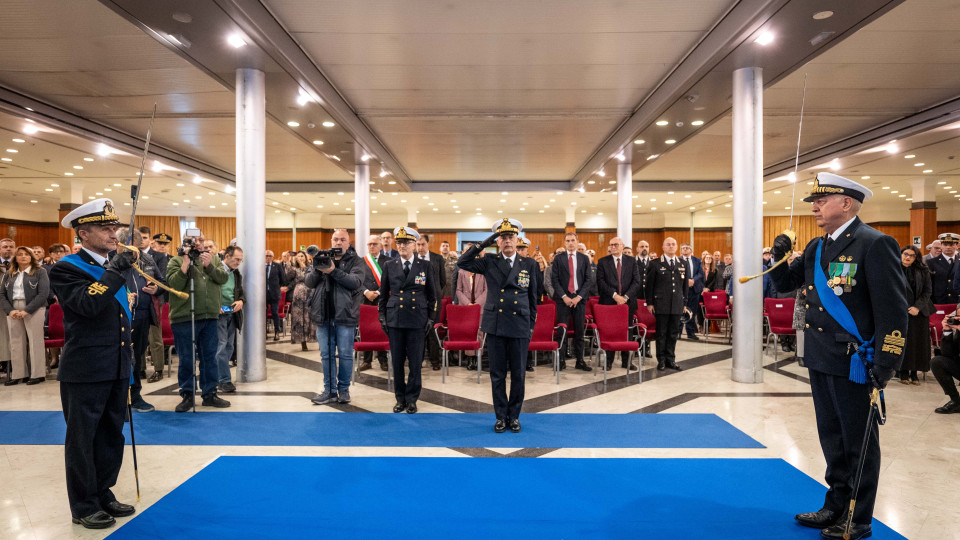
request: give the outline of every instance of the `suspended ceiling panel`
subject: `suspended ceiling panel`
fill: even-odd
[[[633,2],[597,1],[586,7],[581,1],[523,2],[346,1],[317,3],[303,0],[266,0],[265,4],[387,145],[415,180],[555,179],[570,178],[595,147],[622,122],[731,6],[730,0]]]

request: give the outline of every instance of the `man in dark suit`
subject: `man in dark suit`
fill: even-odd
[[[697,257],[693,256],[693,247],[689,244],[685,243],[681,245],[681,256],[683,263],[686,267],[688,290],[686,297],[686,308],[692,314],[697,314],[700,310],[699,305],[701,296],[705,285],[705,275],[703,271],[701,260]],[[686,325],[687,338],[694,341],[699,341],[697,334],[699,330],[696,316],[691,316]]]
[[[626,304],[629,309],[628,325],[636,310],[636,301],[641,285],[641,279],[635,258],[623,254],[624,245],[622,239],[617,236],[609,240],[610,254],[599,259],[597,266],[597,283],[599,295],[599,304],[606,305],[617,305]],[[609,350],[606,354],[606,369],[610,370],[616,353]],[[632,371],[637,369],[635,365],[629,364],[625,352],[622,358],[622,367]]]
[[[149,347],[151,359],[154,368],[154,372],[148,380],[149,384],[162,380],[165,363],[166,348],[163,344],[162,328],[159,320],[157,324],[151,324],[148,334]],[[158,279],[164,282],[169,261],[171,257],[167,252],[168,246],[173,239],[164,232],[153,236],[153,245],[149,250],[159,274]],[[169,294],[161,289],[154,297],[155,308],[158,314],[162,312],[162,308],[168,301]],[[149,233],[149,228],[141,227],[141,235],[146,228]]]
[[[430,251],[429,235],[423,234],[416,242],[416,249],[418,258],[429,263],[434,272],[433,279],[435,286],[435,296],[439,304],[442,300],[442,293],[443,289],[446,285],[446,276],[444,260],[440,254]],[[425,350],[431,364],[432,370],[437,371],[441,369],[440,349],[440,345],[435,332],[431,329],[427,331],[425,338]]]
[[[508,428],[516,434],[522,430],[518,418],[521,411],[525,388],[525,367],[529,344],[535,325],[537,309],[537,285],[536,281],[537,263],[532,259],[519,256],[516,251],[517,237],[522,227],[519,221],[505,218],[492,226],[493,234],[481,243],[465,251],[457,263],[460,268],[484,276],[488,289],[480,328],[485,332],[490,361],[490,374],[496,420],[494,427],[495,433],[502,433]],[[501,254],[483,254],[483,250],[496,241]],[[508,370],[511,378],[509,399],[506,392],[506,377]]]
[[[116,231],[120,221],[109,199],[98,199],[79,206],[62,219],[61,226],[73,229],[81,241],[81,250],[76,254],[65,257],[51,269],[50,282],[63,308],[66,341],[62,351],[58,376],[63,414],[66,422],[65,455],[67,492],[73,523],[92,529],[108,528],[115,524],[115,517],[129,516],[135,512],[134,507],[117,501],[110,488],[116,484],[124,453],[123,423],[133,360],[131,317],[124,284],[134,261],[133,251],[123,250],[107,262],[108,253],[117,249]]]
[[[859,466],[861,481],[852,518],[853,526],[849,538],[858,539],[870,536],[880,469],[880,447],[876,426],[867,423],[871,404],[870,396],[874,388],[883,388],[901,362],[908,323],[905,277],[898,257],[899,247],[894,239],[863,223],[857,216],[863,202],[873,195],[865,186],[836,175],[820,172],[806,201],[813,203],[813,212],[818,226],[827,234],[813,239],[789,267],[780,265],[771,272],[777,289],[784,292],[806,286],[805,315],[805,364],[808,369],[819,437],[826,462],[826,481],[828,489],[820,511],[797,514],[794,518],[802,525],[821,529],[823,538],[843,538],[854,481]],[[793,247],[788,235],[780,235],[773,241],[773,258],[780,261]],[[861,464],[860,455],[865,433],[870,433]]]
[[[584,361],[584,345],[583,340],[585,324],[585,310],[590,284],[591,269],[589,259],[585,254],[577,252],[578,238],[576,233],[567,232],[564,239],[564,251],[555,256],[551,271],[551,277],[557,309],[558,322],[567,323],[572,319],[574,330],[574,348],[576,359],[576,368],[585,371],[593,370]],[[561,353],[560,370],[565,368],[564,354]],[[564,340],[564,349],[566,349],[566,340]]]
[[[645,240],[640,240],[637,245],[636,252],[636,260],[641,279],[641,285],[637,295],[638,298],[646,299],[647,270],[650,263],[650,250],[649,243]],[[650,341],[644,341],[642,354],[648,358],[652,357],[650,350]]]
[[[933,257],[926,262],[931,272],[932,291],[931,298],[934,304],[957,304],[960,300],[959,288],[960,284],[957,280],[960,269],[960,262],[957,255],[957,244],[960,240],[960,236],[953,233],[945,233],[938,236],[941,247],[941,252],[937,257]]]
[[[409,227],[397,227],[391,236],[395,236],[398,245],[399,257],[384,264],[380,296],[379,312],[380,322],[389,337],[394,375],[394,389],[396,400],[395,413],[405,412],[412,414],[417,412],[417,403],[421,390],[421,368],[423,356],[424,339],[427,329],[432,328],[438,312],[438,301],[435,296],[437,287],[433,282],[433,269],[429,263],[416,257],[414,251],[414,245],[421,235]],[[409,366],[409,373],[405,374],[404,364]]]
[[[281,294],[284,289],[286,278],[281,264],[274,262],[274,253],[268,249],[265,254],[266,262],[266,285],[267,289],[266,302],[272,318],[275,331],[274,341],[279,341],[281,326],[281,320],[279,315]]]
[[[363,304],[377,306],[380,300],[380,291],[383,267],[391,259],[382,253],[382,243],[378,235],[369,235],[366,244],[368,253],[364,258],[364,277],[361,288]],[[371,369],[372,363],[373,351],[365,351],[358,371],[365,371]],[[386,351],[377,351],[377,357],[382,371],[388,371]]]
[[[382,246],[382,250],[380,254],[385,256],[391,259],[395,259],[399,257],[399,252],[395,249],[393,249],[394,239],[394,233],[388,230],[381,233],[380,237]]]
[[[656,353],[659,372],[668,368],[681,371],[681,367],[676,364],[675,347],[681,331],[680,318],[686,309],[685,305],[689,287],[687,268],[683,261],[676,255],[677,243],[674,238],[668,237],[663,242],[663,255],[658,259],[651,261],[647,269],[646,294],[647,309],[655,316],[657,333]]]

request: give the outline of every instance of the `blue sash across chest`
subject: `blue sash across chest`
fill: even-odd
[[[99,281],[102,277],[106,269],[101,266],[88,263],[76,254],[72,254],[62,258],[60,262],[66,262],[80,269],[94,278]],[[127,316],[128,320],[132,320],[132,316],[129,307],[128,300],[126,294],[126,287],[122,287],[113,295]]]
[[[868,341],[864,341],[850,312],[846,306],[827,284],[827,277],[821,265],[821,258],[824,247],[822,237],[817,244],[814,274],[814,283],[817,293],[825,311],[848,333],[856,338],[859,343],[856,353],[851,356],[850,363],[849,380],[862,384],[867,383],[867,375],[866,370],[868,365],[872,365],[874,356],[873,337]]]

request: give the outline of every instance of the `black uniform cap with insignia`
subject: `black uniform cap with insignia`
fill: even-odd
[[[163,232],[152,237],[155,242],[162,244],[166,244],[172,242],[172,237]]]
[[[62,219],[61,223],[62,227],[75,229],[84,224],[111,225],[120,225],[119,217],[115,212],[113,205],[112,200],[105,198],[101,198],[86,203],[76,208],[70,212]]]
[[[860,184],[843,177],[829,173],[821,172],[818,173],[811,190],[810,195],[803,199],[804,202],[812,202],[821,197],[837,194],[850,197],[862,203],[872,197],[873,193],[871,190]]]

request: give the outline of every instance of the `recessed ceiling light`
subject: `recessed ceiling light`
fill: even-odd
[[[926,169],[921,172],[928,174],[933,172],[933,170],[931,169]]]
[[[320,140],[316,140],[312,141],[314,145],[316,145],[320,146],[324,144],[324,141]]]
[[[317,208],[323,208],[323,205],[316,205]]]
[[[112,188],[104,188],[104,191],[107,192],[112,192]]]
[[[346,211],[351,211],[352,209],[353,208],[349,208],[349,207],[344,210]]]
[[[72,167],[77,170],[83,170],[83,166],[77,165],[76,165]]]
[[[674,139],[669,139],[665,141],[665,144],[671,145],[676,143],[676,140]]]
[[[83,158],[83,160],[87,162],[93,162],[94,160],[95,159],[88,157]]]
[[[4,158],[0,158],[0,161],[8,162],[12,162],[13,161],[11,158],[3,157]]]
[[[775,192],[774,190],[774,194],[781,194],[781,191],[780,190],[776,190]]]
[[[862,176],[861,178],[862,180],[866,180],[872,178],[869,176]]]
[[[143,195],[142,198],[145,199],[149,199],[149,196],[145,195]]]
[[[18,153],[18,150],[14,149],[6,149],[6,152],[11,153]]]
[[[33,203],[37,203],[39,201],[35,200],[32,200],[29,202]]]
[[[728,204],[723,205],[728,208],[732,206],[732,205],[728,203]]]
[[[692,196],[688,194],[683,197],[685,198],[691,198]]]
[[[297,209],[294,207],[290,207],[291,212],[292,211],[294,211]]]
[[[906,196],[906,194],[900,194],[899,197],[901,198],[905,198]]]
[[[101,192],[96,192],[95,194],[99,196],[101,196],[104,194]]]
[[[591,180],[587,181],[587,184],[591,184],[589,185],[595,184],[595,181]]]
[[[95,197],[93,196],[88,196],[88,199],[91,200],[95,199]],[[172,204],[176,205],[179,203],[174,203]]]
[[[72,176],[75,174],[71,172],[65,172],[64,175],[67,176]]]
[[[287,124],[290,128],[291,127],[295,128],[300,126],[299,122],[293,121],[288,121]]]
[[[236,33],[232,33],[227,37],[227,41],[231,46],[235,48],[239,48],[245,46],[246,42],[240,34]]]
[[[393,180],[387,182],[389,183],[387,184],[391,185],[395,185],[396,183],[396,181],[391,181]]]
[[[216,208],[216,205],[210,205],[209,208],[214,209]]]
[[[40,130],[34,125],[30,124],[26,124],[23,128],[23,130],[22,130],[25,134],[32,135],[38,132]]]
[[[25,141],[24,139],[16,138],[12,139],[12,141],[16,143],[24,143]]]
[[[290,195],[290,193],[288,192],[283,192],[283,195]],[[212,195],[213,193],[211,192],[210,194]]]
[[[329,128],[335,126],[335,123],[331,121],[326,121],[322,123],[322,126]]]
[[[666,126],[669,122],[665,120],[659,120],[661,121],[657,121],[656,124],[658,126]]]
[[[910,154],[903,156],[905,159],[911,159],[917,157],[913,154]]]
[[[894,194],[900,193],[899,192],[898,190],[894,190],[890,192]]]
[[[52,188],[45,188],[45,191],[50,192],[54,191],[53,190]]]
[[[764,31],[754,40],[758,45],[764,46],[770,44],[774,39],[774,34],[769,31]]]
[[[120,187],[123,185],[119,183],[114,183],[113,186],[116,187]]]
[[[51,185],[51,187],[59,187],[59,184],[55,183],[53,183],[49,185]]]
[[[659,158],[659,154],[655,154],[645,158],[648,160],[652,160],[657,158],[658,156]]]
[[[834,14],[834,12],[829,10],[823,10],[825,11],[820,11],[813,14],[812,17],[815,20],[823,20],[832,17]]]
[[[890,186],[883,186],[882,189],[885,190],[889,190],[890,188]]]
[[[180,203],[176,202],[173,202],[172,205],[175,206],[179,206]]]
[[[939,180],[938,185],[945,185],[946,183],[946,181],[940,181]]]
[[[645,142],[645,140],[641,139],[636,139],[638,140],[634,140],[634,144],[638,145],[646,143]]]
[[[616,180],[610,180],[609,179],[608,184],[616,184]]]
[[[923,166],[926,164],[922,162],[918,162],[920,163],[915,163],[914,166],[918,167]]]
[[[691,125],[696,126],[700,126],[704,124],[704,121],[700,120],[696,120],[691,122]]]

